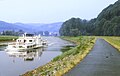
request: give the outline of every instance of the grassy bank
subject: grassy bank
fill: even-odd
[[[105,36],[107,37],[101,37],[104,39],[113,46],[120,51],[120,37],[116,37],[108,36],[109,37]]]
[[[80,36],[82,37],[62,37],[63,39],[71,41],[77,44],[77,46],[69,50],[68,50],[59,56],[58,56],[55,58],[50,62],[43,66],[39,67],[34,70],[28,72],[22,75],[23,76],[61,76],[67,72],[82,60],[89,52],[92,48],[95,42],[95,37],[87,37],[89,36],[84,37]]]
[[[12,41],[13,39],[17,39],[19,37],[15,36],[0,36],[0,42],[8,41]]]
[[[81,37],[72,37],[63,36],[59,37],[65,40],[69,41],[78,45],[80,44],[80,38],[83,38]],[[84,37],[85,39],[85,36]],[[87,36],[86,35],[86,37],[87,37]]]

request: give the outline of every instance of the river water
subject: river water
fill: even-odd
[[[55,57],[61,54],[62,52],[60,51],[63,46],[71,45],[73,43],[68,42],[56,37],[43,37],[43,38],[48,40],[48,45],[47,47],[38,49],[30,50],[26,52],[8,52],[4,51],[6,47],[4,46],[0,46],[0,76],[18,76],[26,72],[34,69],[45,64],[49,62]]]

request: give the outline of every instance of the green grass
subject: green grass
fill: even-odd
[[[110,36],[108,36],[104,37],[106,36],[102,37],[104,39],[109,43],[120,51],[120,37]]]
[[[64,36],[59,37],[61,38],[68,41],[72,42],[76,44],[77,44],[81,43],[79,42],[80,38],[82,38],[82,36],[80,37],[74,37]],[[85,36],[84,35],[84,37],[85,37]]]
[[[75,47],[71,46],[64,46],[61,50],[63,53]]]
[[[0,41],[12,41],[14,38],[14,40],[18,38],[17,36],[0,36]]]
[[[69,41],[73,42],[77,44],[77,46],[71,49],[56,57],[50,62],[47,64],[35,69],[35,70],[30,71],[22,75],[25,76],[44,76],[48,75],[55,76],[61,76],[65,73],[67,72],[80,62],[89,52],[92,48],[95,42],[95,37],[85,36],[80,36],[78,37],[60,37],[62,38]]]

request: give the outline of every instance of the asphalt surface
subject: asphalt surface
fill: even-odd
[[[120,76],[120,52],[114,48],[112,46],[102,39],[97,39],[97,40],[95,44],[95,45],[91,51],[80,63],[67,73],[63,76]]]

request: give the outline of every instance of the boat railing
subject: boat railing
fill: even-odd
[[[18,42],[11,42],[13,43],[8,43],[8,45],[32,45],[36,43],[30,43]]]

